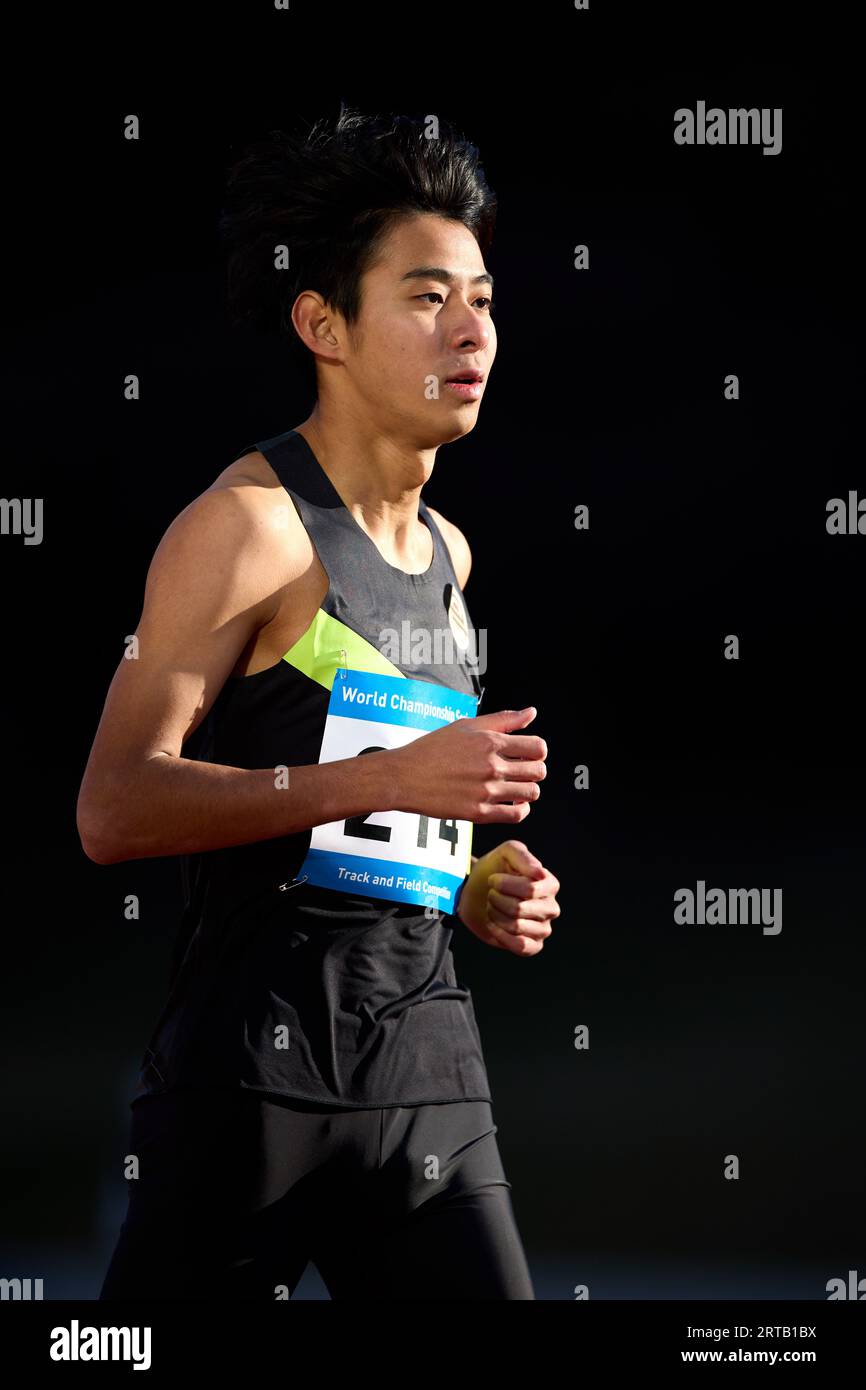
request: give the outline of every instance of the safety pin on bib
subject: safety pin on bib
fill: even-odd
[[[291,882],[287,881],[279,885],[278,888],[280,891],[284,891],[296,886],[298,886],[308,879],[309,875],[305,875],[300,879],[295,879]]]

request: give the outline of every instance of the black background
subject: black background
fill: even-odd
[[[38,83],[6,119],[5,497],[44,497],[45,535],[38,547],[4,535],[4,1022],[2,1274],[50,1272],[46,1297],[94,1297],[122,1214],[128,1094],[164,990],[180,902],[178,862],[167,859],[98,867],[85,858],[74,827],[77,791],[110,679],[139,620],[147,563],[169,522],[248,443],[299,424],[307,412],[279,346],[227,328],[214,229],[228,149],[298,113],[312,119],[350,100],[366,108],[451,117],[478,146],[501,209],[489,268],[496,278],[498,353],[475,431],[441,450],[424,498],[463,528],[475,557],[466,595],[475,625],[488,631],[485,711],[534,703],[550,757],[541,799],[517,833],[560,879],[562,914],[541,955],[527,961],[485,947],[457,924],[453,943],[459,978],[471,985],[494,1093],[498,1135],[539,1296],[565,1299],[583,1282],[595,1297],[825,1297],[826,1280],[866,1266],[863,1189],[864,741],[862,658],[865,536],[828,536],[826,501],[866,487],[856,411],[862,406],[861,225],[853,213],[862,172],[857,89],[842,67],[849,36],[794,56],[742,42],[728,61],[690,20],[626,36],[617,15],[551,6],[509,18],[500,10],[440,13],[413,35],[398,20],[293,6],[290,13],[205,11],[184,45],[166,20],[117,16],[78,38],[81,63],[49,97]],[[673,111],[707,105],[783,107],[783,151],[674,145]],[[783,889],[783,931],[766,937],[758,925],[676,925],[672,894],[701,880],[709,886]],[[475,830],[477,854],[507,837],[499,826]],[[123,400],[123,377],[141,376],[142,401]],[[575,244],[589,244],[590,270],[572,269]],[[109,43],[102,65],[85,57],[94,36]],[[141,140],[122,138],[127,113],[140,115]],[[573,530],[576,504],[590,506],[590,531]],[[573,768],[589,764],[590,790],[573,789]],[[124,919],[125,895],[141,897],[140,921]],[[740,660],[722,658],[727,633],[739,634]],[[740,400],[723,399],[726,374],[739,375]],[[722,1177],[727,1154],[740,1157],[739,1181]],[[590,1050],[573,1048],[577,1025],[590,1027]],[[153,45],[131,72],[140,39]]]

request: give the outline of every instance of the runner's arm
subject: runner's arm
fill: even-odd
[[[390,809],[391,786],[386,752],[328,763],[290,768],[287,788],[278,787],[274,768],[245,769],[184,758],[181,747],[205,717],[250,638],[276,611],[274,535],[265,510],[251,501],[249,488],[208,489],[185,508],[166,531],[152,559],[146,582],[136,658],[122,657],[112,679],[82,781],[77,804],[77,827],[84,852],[97,864],[199,852],[274,838],[356,814]]]

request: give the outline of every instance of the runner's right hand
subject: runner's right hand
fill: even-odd
[[[547,742],[537,735],[513,733],[531,723],[538,713],[534,706],[521,711],[504,710],[453,722],[387,753],[395,783],[393,809],[441,818],[466,820],[478,824],[523,821],[540,795],[539,782],[546,777]]]

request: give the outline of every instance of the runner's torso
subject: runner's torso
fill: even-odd
[[[144,1057],[136,1097],[182,1086],[230,1085],[339,1105],[380,1106],[491,1098],[470,993],[456,979],[450,946],[453,918],[415,904],[315,886],[297,877],[310,848],[312,831],[183,858],[187,904],[173,959],[170,995]],[[416,573],[391,565],[342,502],[303,435],[293,429],[253,447],[222,476],[224,482],[249,468],[251,481],[285,489],[286,526],[303,526],[310,562],[276,602],[272,618],[255,634],[184,754],[223,764],[255,768],[318,763],[334,682],[344,667],[432,684],[431,697],[477,698],[483,691],[469,653],[458,643],[423,641],[423,634],[458,632],[471,625],[448,548],[421,498],[418,524],[430,534],[428,549],[419,530]]]

